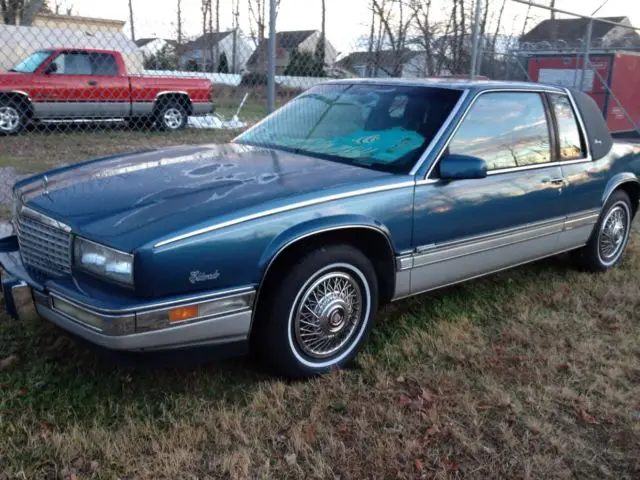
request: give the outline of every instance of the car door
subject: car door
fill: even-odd
[[[602,194],[610,177],[610,164],[607,158],[595,162],[590,156],[586,134],[581,127],[576,109],[568,95],[561,93],[549,93],[548,97],[555,124],[557,135],[556,155],[563,172],[565,180],[564,196],[567,207],[565,228],[559,238],[559,250],[580,247],[587,243],[600,214],[602,205]]]
[[[442,151],[425,179],[417,182],[415,193],[413,237],[414,252],[408,264],[411,269],[411,292],[417,293],[468,279],[552,254],[557,250],[557,243],[564,224],[565,208],[563,201],[564,180],[560,166],[553,162],[554,132],[547,101],[542,91],[483,91],[474,98],[462,120]],[[488,171],[487,178],[449,181],[439,179],[438,161],[449,154],[474,156],[485,160]]]

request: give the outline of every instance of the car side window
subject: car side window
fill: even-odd
[[[108,54],[97,53],[91,55],[91,59],[93,70],[93,75],[108,76],[118,76],[118,69],[116,61],[114,55]]]
[[[575,113],[569,99],[566,95],[554,94],[549,94],[551,104],[556,120],[558,130],[559,156],[559,161],[564,161],[582,159],[586,157],[584,148],[582,138]]]
[[[70,52],[68,53],[62,53],[56,57],[52,63],[55,64],[55,68],[54,73],[60,75],[91,75],[93,72],[92,66],[89,54],[83,53]]]
[[[449,154],[474,156],[485,160],[489,171],[547,163],[551,161],[551,143],[549,126],[542,97],[538,92],[497,92],[483,94],[478,97],[449,145]]]

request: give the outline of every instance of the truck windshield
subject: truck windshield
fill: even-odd
[[[329,84],[316,86],[290,102],[265,120],[237,138],[236,143],[261,147],[279,149],[345,163],[392,172],[405,173],[409,171],[451,112],[461,93],[457,90],[420,86],[356,84]]]
[[[33,73],[52,53],[52,51],[37,51],[27,58],[21,62],[11,70],[12,72],[27,73]]]

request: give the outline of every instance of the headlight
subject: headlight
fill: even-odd
[[[78,267],[96,275],[104,277],[117,282],[129,285],[133,285],[133,256],[129,254],[98,244],[82,238],[76,237],[74,241],[74,264]]]

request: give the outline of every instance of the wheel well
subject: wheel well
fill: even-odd
[[[639,204],[640,200],[640,184],[637,182],[626,182],[617,187],[617,190],[621,190],[625,192],[629,197],[631,201],[632,207],[632,216],[636,217],[635,216],[638,211]]]
[[[292,264],[306,253],[320,247],[333,244],[348,244],[360,250],[369,258],[376,272],[378,282],[380,303],[384,304],[389,302],[393,296],[395,285],[395,257],[389,241],[385,234],[375,229],[364,227],[349,228],[322,232],[301,239],[289,245],[279,252],[269,266],[262,279],[259,294],[256,305],[256,311],[260,310],[260,303],[263,299],[272,297],[271,291],[277,283],[269,280],[279,278],[290,268]]]
[[[30,99],[24,94],[16,92],[0,92],[0,100],[14,100],[20,106],[24,107],[29,118],[33,117],[33,108]]]
[[[192,103],[190,98],[187,94],[183,93],[168,93],[164,94],[161,94],[157,97],[156,102],[156,109],[171,102],[174,102],[184,107],[190,116],[193,112]]]

